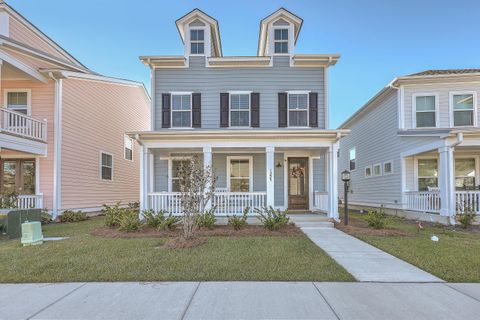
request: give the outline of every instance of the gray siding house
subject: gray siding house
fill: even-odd
[[[295,45],[303,22],[301,18],[282,8],[261,21],[257,56],[223,56],[218,21],[196,8],[175,22],[184,46],[184,54],[177,56],[142,56],[141,61],[151,69],[152,87],[152,116],[151,131],[130,133],[142,146],[141,209],[165,210],[174,214],[182,213],[176,169],[182,161],[197,154],[206,166],[212,166],[218,178],[216,194],[212,201],[218,215],[240,214],[247,205],[253,214],[255,207],[271,206],[281,209],[328,212],[331,217],[337,217],[337,158],[338,142],[349,130],[328,130],[328,68],[337,62],[339,54],[295,54]]]
[[[382,205],[400,214],[414,214],[417,218],[452,223],[457,212],[464,212],[467,207],[480,215],[480,115],[477,97],[480,93],[480,70],[474,69],[466,70],[430,70],[407,76],[396,78],[351,117],[341,125],[339,129],[350,129],[351,133],[340,141],[339,170],[349,169],[352,173],[350,202],[358,207],[377,207]]]

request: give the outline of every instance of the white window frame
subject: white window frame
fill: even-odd
[[[290,28],[291,30],[291,25],[290,22],[288,26],[273,26],[272,41],[273,41],[272,50],[272,54],[281,56],[282,55],[290,55],[291,49],[290,39],[291,37],[291,33]],[[275,40],[275,31],[277,30],[287,30],[288,39],[286,40]],[[285,53],[276,53],[275,50],[275,44],[276,42],[287,43],[287,52]]]
[[[170,92],[170,124],[171,124],[170,128],[175,129],[192,129],[193,127],[193,111],[192,109],[193,105],[193,101],[192,92]],[[178,95],[182,96],[185,95],[189,95],[190,97],[190,111],[189,109],[190,115],[190,126],[188,127],[177,127],[173,125],[173,112],[187,112],[189,111],[181,110],[173,110],[173,96],[175,95],[179,96]]]
[[[102,181],[110,182],[114,181],[114,156],[112,153],[100,150],[100,159],[99,164],[100,164],[99,168],[100,178]],[[102,161],[103,159],[102,154],[110,155],[112,160],[111,171],[111,179],[104,179],[102,173],[103,164]],[[105,167],[107,167],[106,165]]]
[[[439,121],[440,121],[439,114],[439,94],[437,93],[433,93],[429,92],[431,93],[416,93],[412,95],[412,104],[413,108],[412,123],[412,128],[417,128],[417,123],[416,118],[417,113],[416,104],[416,98],[419,97],[429,97],[433,96],[435,99],[435,126],[433,127],[418,127],[420,129],[437,128],[440,126]],[[417,111],[420,112],[432,112],[430,111]]]
[[[253,157],[251,156],[227,156],[226,162],[227,168],[227,188],[228,192],[232,192],[231,189],[231,179],[230,174],[231,176],[230,164],[231,160],[248,160],[249,162],[249,191],[247,192],[253,192]]]
[[[358,166],[357,161],[358,157],[357,156],[356,147],[353,147],[349,149],[348,154],[348,168],[350,172],[352,172],[356,171]],[[350,166],[350,163],[352,159],[350,159],[350,152],[353,150],[355,150],[355,169],[352,170]],[[372,174],[373,176],[373,172],[372,170]]]
[[[365,178],[371,178],[373,176],[373,172],[372,169],[373,171],[372,165],[368,165],[370,166],[366,166],[365,169],[364,174],[365,172]],[[370,171],[370,175],[367,175],[367,169],[371,170]]]
[[[388,175],[392,175],[394,172],[394,170],[393,161],[391,160],[387,161],[384,161],[383,164],[382,171],[383,169],[383,174],[384,176]],[[390,172],[386,172],[385,167],[386,164],[390,164],[390,168],[391,168]]]
[[[455,168],[456,163],[457,159],[474,159],[475,163],[475,185],[477,186],[479,185],[480,177],[480,171],[479,173],[480,167],[480,157],[476,155],[465,155],[461,154],[454,157],[454,168],[453,166],[454,172],[454,180],[456,184],[456,179],[457,177],[461,177],[463,178],[465,176],[457,176]]]
[[[422,178],[437,178],[437,187],[439,184],[439,178],[440,174],[439,170],[440,162],[438,158],[439,157],[431,156],[415,156],[414,159],[414,187],[417,192],[419,191],[419,179]],[[436,160],[437,162],[437,177],[431,176],[420,176],[419,173],[419,160]]]
[[[206,45],[207,41],[206,42],[207,32],[206,27],[202,26],[197,26],[193,27],[189,26],[188,32],[189,36],[189,55],[192,56],[205,56],[206,54],[207,49]],[[204,34],[204,40],[202,41],[196,40],[192,40],[191,37],[191,31],[195,31],[193,30],[203,30]],[[202,43],[203,41],[204,49],[204,53],[192,53],[192,43]],[[210,50],[209,47],[208,50]]]
[[[173,161],[190,160],[191,162],[192,156],[174,156],[176,157],[172,157],[168,158],[168,192],[173,192]]]
[[[377,163],[372,166],[372,176],[374,177],[378,177],[382,176],[383,172],[382,167],[382,163]],[[379,168],[379,172],[377,175],[375,172],[375,168],[377,167]]]
[[[133,139],[126,135],[124,135],[124,144],[123,155],[125,160],[133,162],[133,155],[134,141]],[[127,149],[126,144],[126,139],[130,140],[131,142],[131,155],[132,159],[127,159],[125,156],[125,150]]]
[[[254,91],[229,91],[229,128],[251,128],[251,93]],[[249,121],[248,126],[232,126],[231,123],[231,118],[232,120],[231,113],[232,112],[231,105],[232,100],[231,97],[233,95],[249,95],[248,100],[249,106],[248,111],[249,115],[248,119]],[[233,112],[238,112],[242,111],[244,112],[248,110],[236,110]]]
[[[287,91],[287,127],[290,128],[296,128],[294,129],[301,128],[310,128],[309,125],[309,116],[310,96],[310,92],[312,91]],[[304,94],[306,94],[307,98],[307,106],[306,110],[302,110],[298,109],[299,110],[293,110],[293,112],[302,112],[306,111],[307,113],[307,118],[306,116],[307,121],[307,125],[305,126],[290,126],[290,119],[289,121],[290,115],[290,99],[289,99],[291,94],[299,95]]]
[[[465,128],[472,127],[476,127],[478,126],[477,121],[477,116],[478,118],[477,111],[478,107],[477,102],[477,95],[476,91],[453,91],[449,92],[449,107],[450,123],[450,127],[454,128],[455,127],[467,127]],[[470,93],[473,97],[473,125],[471,126],[455,126],[454,123],[454,114],[455,112],[453,104],[453,99],[454,95],[465,95]]]
[[[19,92],[26,92],[27,94],[27,116],[31,116],[31,89],[27,89],[22,88],[18,89],[4,89],[4,108],[11,111],[16,111],[16,109],[12,109],[8,108],[8,93]]]

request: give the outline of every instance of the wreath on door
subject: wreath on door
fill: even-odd
[[[292,168],[290,173],[292,177],[299,178],[299,177],[303,177],[305,174],[305,169],[306,168],[297,166]]]

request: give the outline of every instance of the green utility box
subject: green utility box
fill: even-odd
[[[22,223],[22,234],[21,243],[25,246],[38,245],[43,243],[43,236],[41,226],[41,222],[35,221],[37,222],[28,222]]]
[[[6,223],[3,227],[6,229],[6,233],[10,239],[14,239],[22,237],[22,231],[21,227],[22,223],[27,221],[32,222],[41,222],[41,209],[10,209],[7,214]]]

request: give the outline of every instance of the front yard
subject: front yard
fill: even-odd
[[[387,229],[375,230],[368,228],[364,214],[354,213],[350,215],[350,225],[347,229],[341,225],[336,226],[342,230],[352,235],[408,262],[449,282],[480,282],[480,228],[472,227],[467,231],[462,229],[427,223],[422,223],[423,229],[420,230],[414,221],[389,216]],[[432,235],[438,236],[439,241],[435,242],[430,239]]]
[[[53,237],[71,237],[66,240],[45,242],[42,246],[30,247],[21,247],[19,240],[0,241],[0,282],[59,282],[82,281],[171,281],[182,280],[186,281],[233,280],[338,281],[354,281],[353,277],[329,257],[303,234],[279,236],[210,236],[207,243],[199,247],[183,249],[166,249],[161,246],[169,239],[165,237],[149,237],[119,238],[92,236],[92,231],[103,226],[103,216],[82,222],[74,223],[60,223],[44,226],[44,236]]]

